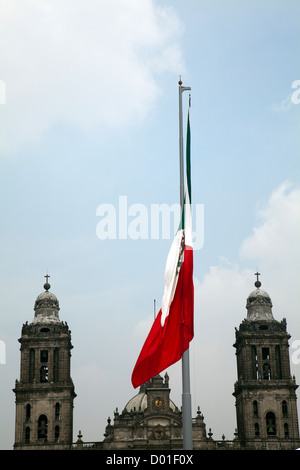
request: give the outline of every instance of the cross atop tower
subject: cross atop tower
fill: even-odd
[[[256,272],[255,275],[257,278],[257,279],[254,285],[258,288],[261,287],[261,282],[259,280],[260,273],[258,272]]]
[[[50,288],[51,287],[48,281],[48,278],[51,276],[47,274],[44,276],[46,279],[46,283],[44,285],[45,290],[48,291]]]

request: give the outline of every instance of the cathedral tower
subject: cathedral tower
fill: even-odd
[[[66,323],[59,321],[59,303],[55,295],[49,291],[48,274],[44,286],[45,291],[37,297],[34,307],[35,315],[32,323],[23,325],[21,338],[19,339],[21,356],[20,381],[16,380],[15,390],[16,408],[15,439],[14,449],[31,449],[70,449],[72,444],[73,410],[73,401],[75,397],[74,386],[70,375],[71,339],[71,333]]]
[[[257,277],[255,284],[256,290],[252,291],[247,300],[247,317],[236,331],[236,340],[235,344],[237,360],[237,380],[233,394],[236,399],[236,406],[238,433],[239,440],[244,448],[255,449],[294,449],[300,445],[296,401],[296,392],[297,386],[290,372],[289,349],[288,341],[290,337],[286,330],[286,320],[276,321],[273,316],[271,299],[267,293],[260,289],[262,283],[257,279],[260,274],[256,273]]]

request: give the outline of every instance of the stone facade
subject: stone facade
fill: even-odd
[[[114,423],[109,417],[102,442],[83,442],[81,432],[73,449],[80,450],[157,450],[163,451],[168,450],[182,450],[183,441],[182,436],[182,413],[170,398],[169,378],[167,374],[163,377],[158,375],[140,387],[139,393],[129,400],[120,414],[117,408],[114,413]],[[210,429],[207,434],[203,416],[198,406],[197,416],[192,419],[192,428],[193,450],[240,449],[239,440],[227,441],[216,441],[212,439],[213,434]]]
[[[81,433],[77,442],[74,446],[75,449],[104,450],[182,450],[182,413],[170,398],[169,378],[166,373],[163,379],[162,375],[158,375],[140,387],[139,393],[129,400],[120,414],[117,408],[114,414],[114,421],[112,425],[110,417],[108,423],[105,429],[104,440],[100,442],[88,443],[83,443]],[[197,417],[192,420],[193,449],[212,449],[216,447],[216,443],[212,439],[212,432],[207,436],[204,418],[198,406]]]
[[[164,379],[159,375],[140,387],[139,393],[128,402],[120,415],[117,410],[114,414],[114,425],[108,424],[105,431],[105,438],[103,442],[103,449],[158,449],[162,450],[169,449],[182,449],[182,414],[170,398],[170,391],[167,373]],[[195,448],[202,448],[203,443],[207,444],[206,430],[202,415],[199,410],[197,417],[193,421],[193,437]]]

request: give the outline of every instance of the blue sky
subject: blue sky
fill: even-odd
[[[70,326],[74,348],[72,355],[72,373],[77,395],[74,411],[74,439],[81,428],[84,440],[102,440],[107,417],[118,407],[120,411],[135,393],[130,382],[131,371],[152,322],[154,298],[159,308],[163,292],[164,267],[171,240],[99,240],[96,234],[98,206],[105,203],[118,207],[119,196],[127,196],[128,205],[140,203],[150,210],[151,204],[179,203],[178,122],[178,75],[182,74],[183,84],[192,88],[192,202],[204,205],[204,247],[195,252],[195,337],[191,348],[191,375],[194,417],[199,405],[204,415],[207,428],[211,427],[215,438],[232,438],[236,424],[233,391],[236,375],[234,331],[246,315],[246,299],[253,287],[257,267],[262,274],[263,286],[273,300],[275,319],[287,318],[291,341],[299,339],[299,275],[300,195],[299,153],[300,105],[293,102],[293,82],[299,79],[300,5],[298,1],[222,1],[78,0],[33,1],[0,0],[0,79],[5,85],[5,104],[0,104],[1,204],[1,262],[0,339],[6,343],[6,364],[0,364],[1,425],[0,448],[11,448],[14,441],[14,380],[19,377],[19,339],[23,322],[32,321],[35,297],[43,290],[44,276],[48,270],[52,290],[61,302],[60,318]],[[168,370],[173,400],[180,406],[181,394],[180,363]],[[291,364],[299,383],[299,364]],[[186,118],[188,93],[184,97],[184,123]]]

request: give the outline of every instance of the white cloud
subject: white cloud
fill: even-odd
[[[57,122],[65,122],[84,130],[97,129],[101,126],[123,126],[143,119],[154,105],[161,91],[156,81],[157,74],[168,71],[177,75],[183,68],[179,40],[181,32],[180,22],[172,9],[156,7],[152,0],[111,0],[107,2],[75,0],[71,2],[63,0],[28,0],[21,2],[14,0],[3,0],[0,9],[0,22],[2,57],[2,79],[6,86],[6,105],[1,107],[2,117],[2,133],[1,148],[6,151],[38,139]]]
[[[281,271],[281,277],[287,277],[291,279],[295,276],[299,282],[299,275],[300,253],[299,243],[300,235],[300,189],[292,187],[291,183],[285,182],[276,189],[271,195],[268,202],[265,206],[258,210],[259,225],[253,228],[252,234],[244,241],[241,247],[240,253],[242,260],[257,260],[259,266],[263,265],[270,271]]]
[[[224,351],[223,337],[232,335],[233,330],[246,316],[246,299],[251,291],[254,290],[255,270],[258,266],[261,273],[262,286],[269,294],[273,301],[273,312],[275,319],[280,321],[285,315],[292,329],[290,333],[296,336],[299,331],[298,317],[299,307],[299,289],[300,277],[299,273],[300,255],[300,190],[285,182],[273,191],[267,203],[258,210],[259,223],[241,245],[239,264],[233,264],[223,258],[217,266],[211,266],[202,281],[195,279],[195,323],[198,327],[200,342],[210,344],[215,341],[219,355]],[[209,328],[213,328],[211,335],[203,334]]]

